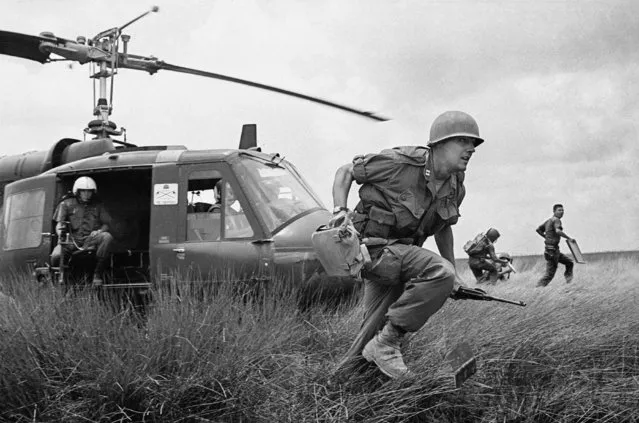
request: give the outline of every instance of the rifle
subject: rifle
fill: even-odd
[[[450,296],[454,299],[468,299],[472,300],[495,301],[502,302],[517,305],[524,307],[526,306],[526,303],[522,301],[514,301],[497,297],[490,296],[484,291],[480,289],[469,288],[461,286]]]

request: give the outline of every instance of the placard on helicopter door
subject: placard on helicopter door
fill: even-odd
[[[178,183],[160,183],[158,184],[154,184],[153,191],[153,205],[174,205],[178,204]]]

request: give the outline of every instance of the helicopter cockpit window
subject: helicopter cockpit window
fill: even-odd
[[[233,239],[234,238],[244,238],[253,236],[254,233],[247,218],[244,210],[231,185],[228,181],[225,181],[222,186],[222,190],[224,197],[223,205],[224,209],[224,222],[225,238]]]
[[[251,201],[255,203],[255,208],[262,216],[270,231],[272,231],[301,213],[322,207],[296,176],[286,167],[272,167],[262,162],[251,159],[247,159],[240,162],[246,171],[246,175],[242,180],[244,186],[251,196]]]
[[[216,186],[220,179],[190,179],[188,185],[187,202],[187,241],[215,241],[220,239],[221,235],[221,216],[220,195]]]
[[[5,240],[4,248],[8,250],[38,247],[42,243],[43,221],[45,198],[45,190],[33,190],[10,195],[6,201],[6,212],[4,216]]]
[[[252,237],[254,233],[243,208],[230,183],[220,179],[189,179],[187,213],[187,241],[218,241],[223,238],[228,239]]]

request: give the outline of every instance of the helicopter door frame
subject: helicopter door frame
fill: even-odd
[[[55,233],[53,218],[57,204],[57,197],[58,180],[56,174],[44,174],[17,181],[6,185],[4,195],[4,203],[1,226],[2,225],[0,242],[2,250],[2,270],[26,270],[33,272],[38,268],[48,269],[49,260],[53,244],[53,240]],[[36,278],[45,277],[45,273],[36,273]]]
[[[221,209],[218,215],[220,220],[220,232],[216,240],[188,240],[186,228],[179,236],[183,236],[184,242],[185,261],[189,264],[189,270],[199,278],[239,282],[268,279],[274,253],[270,240],[266,241],[264,229],[239,181],[233,168],[226,160],[207,163],[180,163],[180,178],[186,196],[190,180],[211,179],[218,179],[224,183],[220,187]],[[227,191],[230,186],[232,192],[232,196],[236,201],[231,205],[227,204]],[[185,211],[184,220],[189,219]]]
[[[161,284],[169,283],[172,287],[177,280],[178,262],[181,246],[177,238],[180,228],[180,205],[185,203],[186,199],[180,188],[178,165],[173,162],[155,164],[152,169],[150,216],[149,249],[150,269],[151,279]]]
[[[153,169],[152,183],[151,226],[150,242],[151,270],[154,280],[171,287],[171,292],[177,292],[172,288],[180,281],[188,281],[192,278],[205,279],[216,278],[224,274],[232,273],[231,268],[242,269],[256,277],[261,277],[272,260],[272,246],[266,242],[260,242],[264,236],[264,230],[254,213],[229,164],[223,161],[204,163],[170,163],[156,164]],[[189,180],[193,179],[193,175],[198,175],[194,179],[218,179],[229,182],[237,193],[238,199],[246,208],[246,217],[253,230],[251,236],[239,238],[225,238],[225,228],[221,228],[220,239],[200,240],[188,239],[188,197]],[[221,211],[220,219],[225,219],[225,211]]]

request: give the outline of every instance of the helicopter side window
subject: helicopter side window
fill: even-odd
[[[193,179],[188,181],[187,206],[187,241],[216,241],[220,240],[221,234],[221,215],[220,194],[216,185],[220,179]]]
[[[4,216],[4,226],[6,230],[5,243],[4,248],[7,250],[38,247],[42,241],[43,220],[45,200],[45,191],[40,189],[13,194],[9,196],[6,201],[6,212]]]

